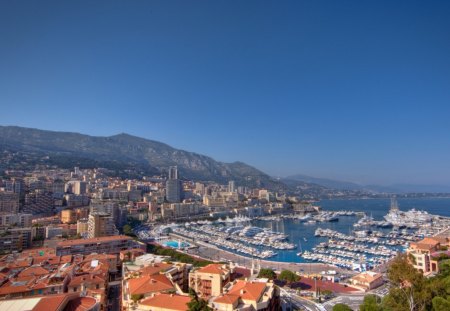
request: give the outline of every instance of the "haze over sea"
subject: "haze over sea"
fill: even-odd
[[[315,237],[314,233],[317,228],[329,228],[347,234],[354,229],[353,224],[360,218],[355,216],[344,216],[339,218],[339,222],[328,222],[313,224],[307,224],[303,223],[298,220],[288,219],[282,219],[274,221],[253,221],[252,224],[259,227],[269,228],[274,231],[282,232],[289,235],[289,240],[296,244],[300,244],[302,250],[310,250],[317,244],[321,242],[325,242],[329,239],[321,237]],[[335,200],[323,200],[317,203],[324,210],[336,211],[341,210],[363,211],[375,218],[375,220],[382,220],[383,216],[387,214],[390,208],[390,199],[348,199]],[[397,199],[400,210],[405,211],[413,208],[426,211],[432,214],[450,217],[450,198],[399,198]],[[279,250],[277,255],[271,258],[272,261],[295,262],[305,262],[305,260],[297,255],[300,248],[293,250]],[[375,230],[383,230],[379,228]]]

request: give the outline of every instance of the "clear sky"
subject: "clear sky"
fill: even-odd
[[[136,1],[0,1],[0,124],[79,132],[105,136],[124,132],[167,143],[175,147],[208,155],[222,161],[243,161],[274,175],[284,176],[299,173],[320,177],[338,178],[365,183],[421,183],[450,184],[450,1]]]

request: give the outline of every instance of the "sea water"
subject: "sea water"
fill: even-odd
[[[279,254],[267,260],[287,262],[307,262],[296,254],[301,250],[310,250],[319,243],[328,241],[327,237],[315,237],[314,235],[316,228],[327,228],[348,234],[354,229],[353,225],[361,217],[355,216],[340,216],[338,222],[324,222],[312,224],[305,223],[294,219],[283,219],[267,221],[253,220],[252,225],[269,229],[287,234],[290,242],[299,245],[297,249],[291,250],[274,250]],[[317,203],[325,211],[337,211],[342,210],[361,211],[372,217],[376,220],[383,220],[383,216],[387,214],[390,208],[390,199],[357,199],[343,200],[323,200]],[[450,198],[397,198],[399,209],[405,211],[413,208],[426,211],[432,214],[450,217]],[[377,228],[374,230],[383,231],[388,231],[391,229],[385,229]]]

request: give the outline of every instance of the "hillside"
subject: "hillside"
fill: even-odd
[[[106,137],[90,136],[77,133],[50,131],[12,126],[0,126],[0,149],[47,156],[51,159],[66,159],[91,160],[96,166],[105,163],[114,163],[123,167],[136,167],[147,172],[165,172],[169,166],[177,165],[182,178],[200,181],[212,181],[225,183],[229,180],[235,180],[238,185],[243,185],[273,189],[285,189],[285,185],[257,169],[241,162],[225,163],[217,161],[207,156],[174,148],[163,143],[126,134],[122,134]]]

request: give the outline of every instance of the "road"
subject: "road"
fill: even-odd
[[[309,300],[301,297],[297,295],[295,290],[280,288],[280,294],[288,304],[292,304],[292,306],[296,308],[301,310],[314,311],[327,311],[324,307]]]
[[[360,303],[361,304],[362,304],[365,294],[360,294],[356,295],[342,295],[323,303],[324,308],[329,311],[332,310],[333,306],[339,303],[342,303],[347,305],[354,310],[359,310]]]
[[[109,288],[107,302],[107,310],[112,311],[119,311],[121,302],[120,300],[121,298],[121,284],[120,280],[115,282],[110,282],[108,285]]]

